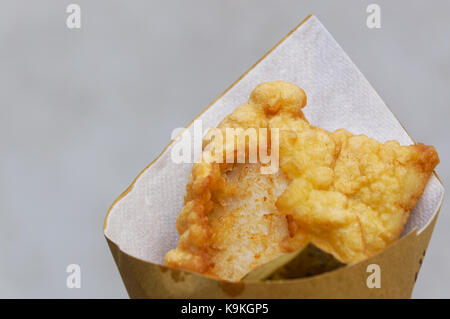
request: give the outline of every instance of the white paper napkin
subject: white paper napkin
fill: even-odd
[[[204,128],[215,126],[238,106],[246,102],[250,93],[260,82],[282,80],[293,82],[304,89],[307,95],[308,103],[304,111],[311,124],[333,131],[339,128],[344,128],[356,134],[365,134],[382,142],[394,139],[405,145],[414,143],[392,113],[355,65],[315,16],[311,16],[208,109],[200,117]],[[165,252],[177,246],[178,235],[175,226],[176,218],[182,206],[185,187],[192,164],[176,164],[171,160],[170,153],[173,143],[155,163],[143,172],[137,180],[132,190],[111,209],[105,232],[106,236],[120,246],[122,250],[133,256],[156,263],[163,264]],[[404,233],[408,233],[415,227],[422,230],[437,212],[443,197],[444,189],[436,177],[432,175],[423,195],[412,212]],[[190,125],[191,134],[193,129]]]

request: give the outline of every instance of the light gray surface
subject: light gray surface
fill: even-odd
[[[448,162],[450,157],[448,119],[450,115],[450,24],[447,17],[450,7],[449,1],[376,1],[382,8],[382,29],[370,30],[365,25],[367,1],[152,1],[71,1],[82,5],[82,30],[68,30],[65,25],[67,1],[2,1],[0,15],[0,143],[2,150],[0,163],[0,297],[127,297],[126,293],[101,231],[105,213],[112,202],[132,180],[168,143],[172,129],[186,124],[309,13],[315,13],[361,70],[404,125],[415,140],[435,145],[442,160],[437,170],[445,186],[450,174]],[[450,297],[450,253],[447,246],[450,241],[448,205],[445,201],[414,292],[415,297]],[[66,266],[72,262],[82,266],[82,289],[66,289]]]

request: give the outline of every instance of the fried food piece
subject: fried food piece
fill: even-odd
[[[362,135],[354,135],[342,129],[331,133],[311,127],[306,129],[290,131],[281,137],[280,148],[281,167],[293,181],[277,201],[276,205],[280,213],[289,216],[288,220],[291,236],[282,242],[285,249],[289,251],[297,249],[306,242],[311,242],[323,250],[332,254],[342,262],[349,263],[360,261],[381,251],[399,237],[408,219],[410,212],[423,192],[430,174],[439,161],[437,154],[433,147],[421,144],[410,146],[400,146],[398,142],[390,141],[383,144]]]
[[[280,169],[276,174],[260,174],[260,164],[236,164],[226,169],[219,175],[220,166],[214,162],[204,173],[197,172],[198,165],[194,170],[187,188],[185,204],[177,219],[177,229],[181,235],[177,249],[169,251],[166,256],[166,264],[177,267],[203,273],[207,275],[232,281],[238,281],[250,270],[278,256],[283,253],[279,243],[289,235],[286,218],[277,212],[275,202],[290,182]]]
[[[226,183],[236,185],[235,194],[220,201],[220,205],[216,205],[208,216],[210,228],[213,234],[211,240],[212,256],[211,260],[215,265],[208,271],[213,275],[230,280],[238,280],[242,277],[251,269],[269,261],[282,253],[279,242],[288,235],[286,218],[276,212],[275,201],[282,193],[289,182],[281,170],[272,175],[260,174],[259,164],[237,164],[225,174]]]
[[[363,135],[354,135],[342,129],[332,132],[310,125],[301,110],[306,104],[306,96],[303,90],[289,82],[278,81],[259,84],[252,93],[248,103],[240,106],[219,124],[218,129],[223,131],[227,128],[268,128],[270,135],[279,129],[279,162],[281,170],[272,175],[260,174],[259,164],[229,164],[207,160],[194,164],[186,190],[185,204],[177,219],[177,229],[181,236],[177,248],[168,252],[165,259],[167,265],[198,272],[221,279],[237,281],[254,268],[283,253],[299,249],[311,243],[345,263],[357,262],[380,252],[399,237],[412,209],[425,188],[428,178],[439,161],[438,155],[433,147],[420,144],[402,147],[398,142],[390,141],[383,144]],[[240,146],[233,141],[226,141],[221,159],[225,158],[226,150],[233,147],[248,147],[248,143]],[[204,150],[212,146],[214,142],[205,141]]]

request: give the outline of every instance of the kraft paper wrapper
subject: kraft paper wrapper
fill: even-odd
[[[194,273],[164,266],[164,256],[167,251],[177,246],[178,236],[175,226],[176,218],[182,205],[186,182],[193,164],[176,164],[171,161],[170,152],[174,144],[173,140],[154,161],[140,173],[133,183],[112,205],[105,220],[104,233],[130,297],[135,298],[392,298],[409,298],[411,294],[434,227],[443,198],[444,188],[435,174],[431,176],[424,193],[413,210],[401,238],[381,253],[367,260],[315,276],[297,279],[232,283],[213,279]],[[356,134],[365,134],[382,142],[394,139],[405,145],[414,143],[398,121],[365,78],[317,18],[311,15],[304,20],[198,116],[203,121],[203,133],[210,127],[214,127],[238,106],[246,102],[251,91],[258,84],[265,81],[282,80],[293,82],[304,89],[309,102],[303,112],[312,124],[332,131],[342,127]],[[371,264],[378,264],[381,269],[381,288],[368,288],[366,282],[369,274],[366,267]],[[192,122],[186,129],[193,133]]]

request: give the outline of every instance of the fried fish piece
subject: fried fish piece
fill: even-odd
[[[227,128],[267,128],[270,134],[279,130],[279,163],[281,170],[271,175],[260,174],[260,164],[231,164],[218,161],[204,160],[194,165],[186,188],[185,203],[177,219],[177,229],[181,236],[177,248],[166,253],[165,263],[170,266],[182,268],[225,280],[237,281],[254,268],[286,252],[297,250],[311,243],[345,263],[353,263],[374,255],[399,238],[411,210],[418,201],[435,166],[440,162],[434,147],[421,144],[405,146],[391,140],[384,144],[363,135],[354,135],[342,129],[332,132],[310,125],[301,110],[306,104],[306,96],[303,90],[292,83],[277,81],[262,83],[252,92],[248,103],[238,107],[217,126],[222,132]],[[225,141],[224,151],[219,157],[225,160],[225,149],[244,147],[248,151],[248,144],[238,146],[234,141]],[[214,145],[214,141],[205,141],[204,150]]]
[[[187,190],[184,206],[177,219],[177,229],[181,235],[177,249],[168,252],[165,259],[167,265],[199,272],[213,277],[236,281],[240,279],[250,270],[278,256],[283,253],[280,242],[289,235],[286,218],[277,212],[275,205],[277,199],[288,185],[289,181],[281,169],[275,174],[260,174],[260,164],[236,164],[221,172],[219,164],[214,163],[210,165],[195,165]]]

